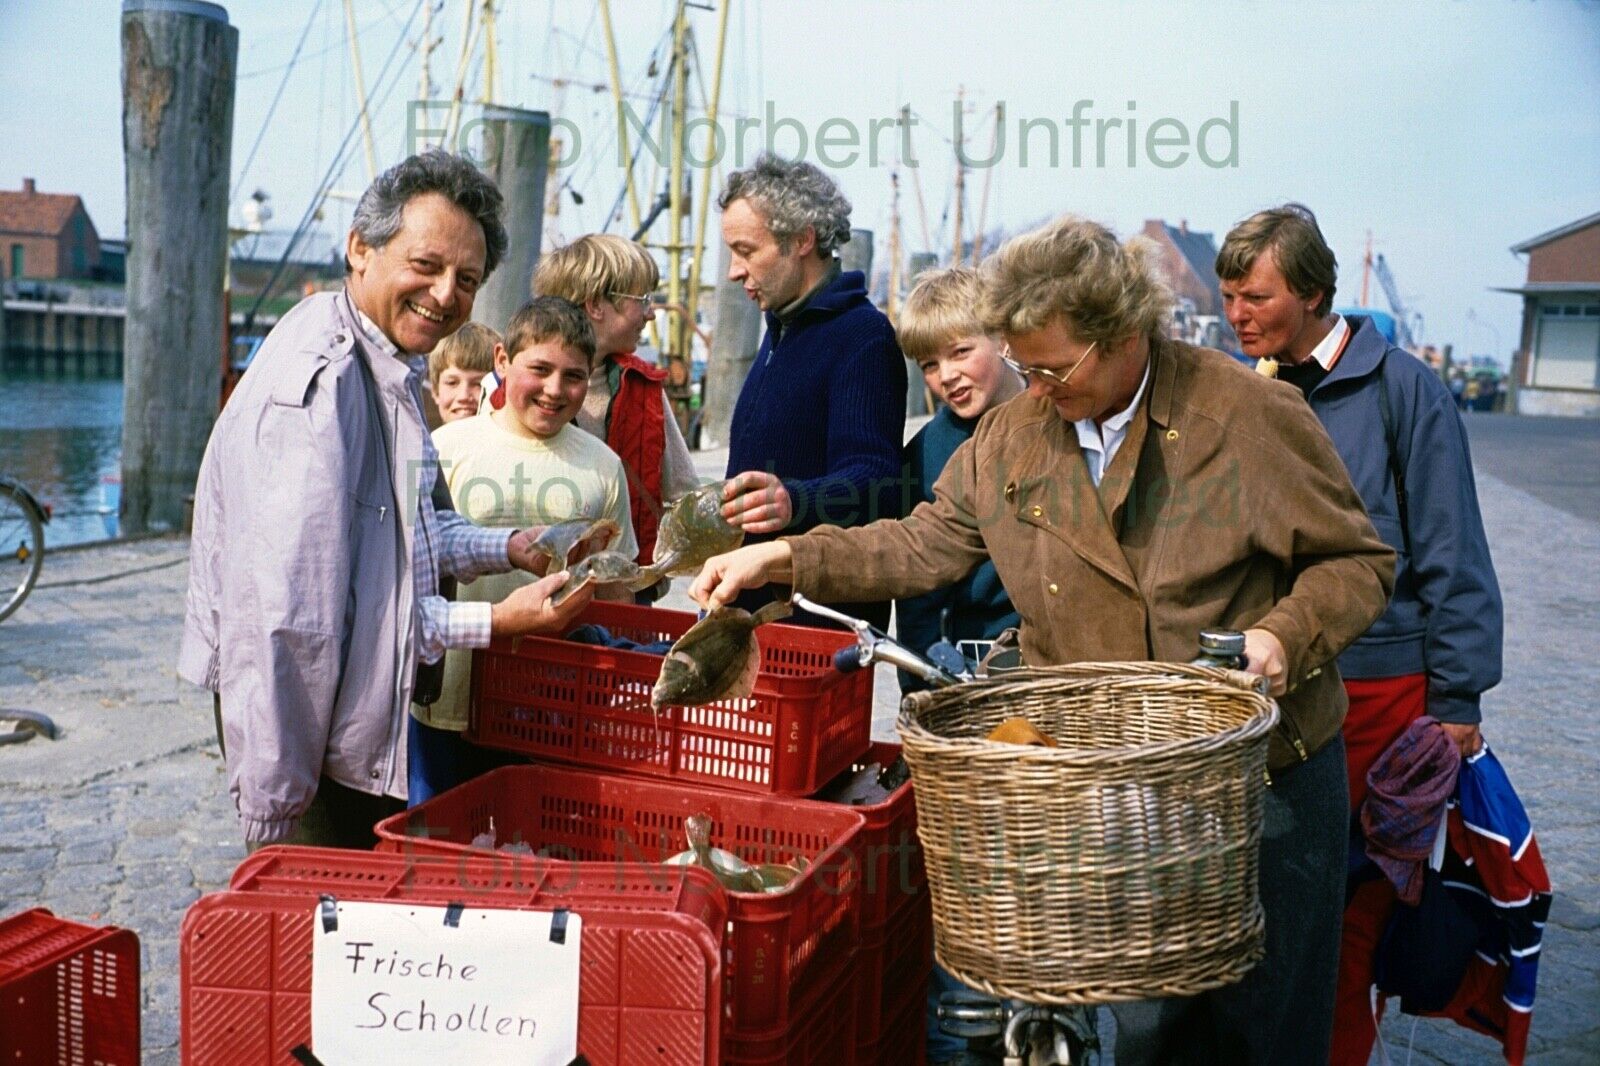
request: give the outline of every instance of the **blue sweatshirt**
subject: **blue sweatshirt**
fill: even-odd
[[[907,485],[900,467],[907,385],[906,365],[886,316],[868,301],[862,272],[849,270],[818,291],[786,326],[772,313],[766,314],[766,334],[738,399],[731,424],[728,476],[751,470],[771,472],[781,478],[794,503],[794,519],[782,535],[794,535],[823,524],[849,527],[901,516]],[[837,604],[838,609],[887,627],[887,603],[870,606]],[[740,596],[740,606],[758,606],[772,597],[758,589],[756,596]],[[773,538],[753,535],[747,544]]]
[[[1453,397],[1429,368],[1408,352],[1391,346],[1369,318],[1347,315],[1352,333],[1341,359],[1309,395],[1310,405],[1329,433],[1381,537],[1397,552],[1395,589],[1384,616],[1337,660],[1342,676],[1356,680],[1426,673],[1428,681],[1427,712],[1444,723],[1480,722],[1479,696],[1501,680],[1503,627],[1502,602],[1479,509],[1466,434]],[[1410,555],[1401,528],[1382,411],[1380,381],[1386,391],[1395,451],[1407,488]]]
[[[948,610],[948,636],[951,641],[992,640],[1009,627],[1020,626],[1020,618],[1001,583],[992,560],[983,561],[958,583],[929,593],[896,602],[897,638],[909,649],[920,655],[947,633],[941,627],[943,613]],[[973,434],[979,419],[962,419],[946,406],[905,446],[905,461],[914,502],[933,502],[933,486],[955,450]],[[900,678],[902,693],[924,688],[926,684],[901,671]]]

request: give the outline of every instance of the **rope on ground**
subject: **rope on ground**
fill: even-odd
[[[186,562],[189,556],[185,555],[176,558],[144,566],[93,577],[42,583],[35,586],[35,591],[92,585],[105,583],[123,578],[170,568]]]

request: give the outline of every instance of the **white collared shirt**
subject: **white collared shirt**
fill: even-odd
[[[1311,352],[1309,358],[1314,359],[1326,370],[1330,370],[1351,331],[1347,320],[1341,315],[1337,315],[1335,324],[1328,333]]]
[[[1106,469],[1110,466],[1127,435],[1127,431],[1149,382],[1151,367],[1148,361],[1140,384],[1129,405],[1122,411],[1099,424],[1092,418],[1077,420],[1074,424],[1085,461],[1094,484],[1098,487]]]

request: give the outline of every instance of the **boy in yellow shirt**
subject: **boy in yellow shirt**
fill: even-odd
[[[444,424],[433,436],[444,476],[458,512],[482,526],[527,528],[582,518],[613,520],[621,531],[608,547],[635,558],[639,550],[630,520],[629,494],[621,462],[599,439],[570,423],[583,405],[596,350],[594,333],[582,309],[560,298],[537,297],[514,316],[494,354],[495,370],[504,386],[505,403],[482,416]],[[471,652],[448,652],[440,698],[430,706],[413,705],[410,729],[410,803],[414,805],[493,766],[496,757],[465,742],[459,735],[468,722]],[[459,589],[460,600],[495,602],[534,576],[520,572],[479,578]]]

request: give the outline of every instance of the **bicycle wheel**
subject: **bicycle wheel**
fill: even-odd
[[[26,494],[19,487],[7,482],[0,482],[0,621],[6,620],[22,603],[35,585],[42,566],[44,550],[43,517]]]

